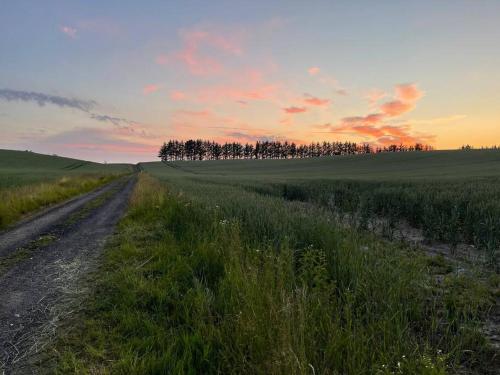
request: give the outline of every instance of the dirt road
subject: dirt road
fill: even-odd
[[[128,199],[136,181],[136,176],[120,179],[99,189],[41,213],[6,232],[0,234],[0,374],[23,373],[33,373],[34,369],[30,368],[30,360],[34,354],[40,351],[54,333],[60,320],[69,313],[68,307],[82,292],[82,286],[79,282],[83,276],[93,269],[107,239],[113,232],[116,224],[125,211]]]

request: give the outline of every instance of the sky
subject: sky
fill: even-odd
[[[351,141],[381,146],[393,143],[426,143],[438,149],[455,149],[466,143],[476,147],[500,144],[500,0],[338,1],[262,1],[220,1],[32,0],[0,0],[0,148],[30,150],[103,162],[134,162],[155,160],[160,144],[171,139],[205,139],[223,142],[230,141],[285,140],[301,143],[316,141]]]

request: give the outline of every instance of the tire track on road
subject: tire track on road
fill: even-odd
[[[35,372],[30,367],[30,359],[41,350],[54,334],[59,323],[68,313],[68,307],[83,291],[80,281],[84,275],[93,270],[107,238],[113,233],[115,226],[125,211],[136,180],[135,175],[111,184],[38,215],[34,218],[18,225],[10,231],[0,235],[0,256],[12,255],[20,244],[27,244],[35,238],[50,232],[52,228],[63,225],[68,218],[76,216],[80,210],[84,210],[86,204],[108,193],[109,195],[100,206],[80,217],[54,241],[33,250],[30,256],[15,263],[4,273],[0,275],[0,371],[6,374]],[[109,193],[115,188],[115,193]]]

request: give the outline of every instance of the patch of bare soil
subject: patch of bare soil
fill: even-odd
[[[36,369],[31,368],[30,361],[32,357],[41,351],[55,333],[60,321],[71,314],[70,307],[85,290],[80,280],[94,268],[107,238],[113,233],[115,226],[125,210],[136,180],[134,175],[112,183],[95,191],[50,209],[20,224],[8,231],[0,234],[0,261],[8,265],[5,270],[0,269],[0,373],[10,374],[21,373],[36,373]],[[40,239],[49,238],[48,242]]]

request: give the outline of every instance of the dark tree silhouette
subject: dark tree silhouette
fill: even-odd
[[[320,157],[344,155],[365,154],[389,152],[399,152],[428,151],[433,150],[431,146],[418,143],[412,145],[394,144],[382,147],[374,147],[368,144],[359,144],[351,142],[314,142],[307,145],[298,145],[293,142],[283,141],[258,141],[254,144],[247,143],[244,145],[236,142],[220,144],[216,142],[199,139],[195,140],[191,139],[186,141],[170,140],[161,146],[158,156],[163,162],[178,160],[203,160],[236,159],[290,159]]]

